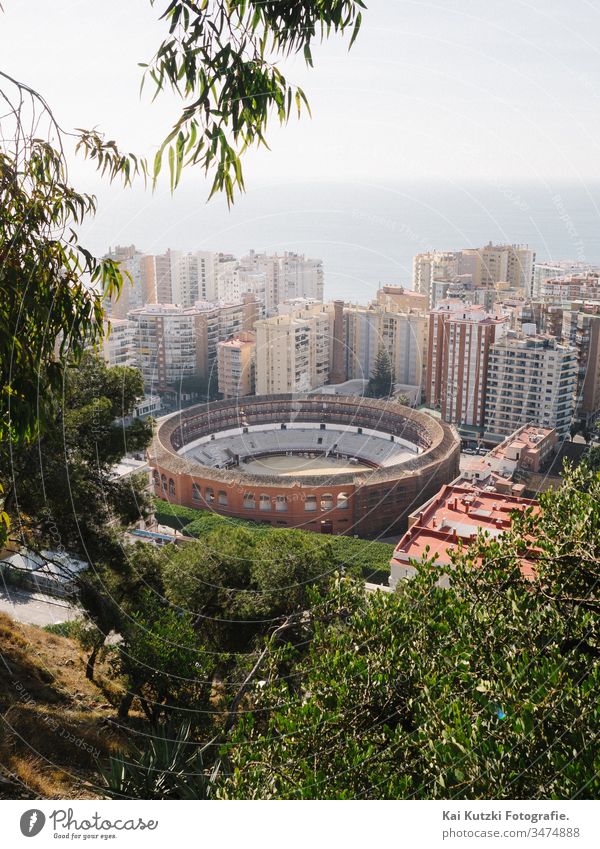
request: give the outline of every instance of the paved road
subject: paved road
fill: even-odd
[[[4,586],[0,586],[0,612],[4,613],[23,623],[44,626],[73,620],[81,616],[80,611],[61,600],[38,593],[33,593]]]

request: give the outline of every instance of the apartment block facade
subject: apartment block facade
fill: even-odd
[[[100,355],[108,366],[137,366],[133,348],[133,341],[135,329],[135,324],[127,319],[111,319],[110,323],[105,321],[105,333],[100,350]]]
[[[129,246],[116,246],[114,250],[110,249],[107,256],[118,262],[124,277],[123,285],[120,293],[117,298],[107,300],[105,306],[107,312],[111,318],[121,320],[126,318],[129,311],[140,307],[147,303],[156,303],[156,285],[154,258],[143,254],[136,249],[134,245]]]
[[[143,377],[146,391],[161,392],[176,385],[183,377],[199,374],[202,370],[200,351],[197,345],[198,325],[200,317],[199,311],[193,309],[185,310],[181,306],[170,304],[156,304],[143,307],[129,312],[129,318],[134,325],[133,347],[135,359]]]
[[[596,307],[587,306],[586,308],[566,310],[562,313],[562,341],[576,348],[578,363],[577,401],[576,414],[578,419],[588,427],[600,416],[600,304]]]
[[[346,379],[359,379],[368,380],[372,375],[378,353],[381,348],[387,351],[391,361],[394,383],[423,388],[426,371],[427,336],[428,318],[426,313],[421,311],[403,312],[388,309],[375,303],[369,307],[349,306],[344,309],[344,333],[345,371]]]
[[[503,311],[492,315],[479,305],[470,305],[454,300],[446,300],[429,313],[429,337],[427,358],[426,399],[430,407],[439,409],[444,420],[463,428],[479,432],[483,429],[489,352],[493,343],[509,331],[510,313]]]
[[[307,392],[325,385],[329,379],[332,331],[333,327],[333,311],[327,304],[258,321],[255,326],[256,334],[256,393],[262,395]]]
[[[218,380],[219,391],[225,399],[251,395],[255,392],[256,333],[252,331],[240,333],[232,338],[218,343],[217,348]]]
[[[574,413],[578,374],[577,355],[575,348],[561,343],[552,337],[539,335],[520,336],[511,332],[490,347],[485,408],[484,439],[499,442],[524,425],[531,423],[544,427],[556,429],[559,439],[564,441],[568,436]]]
[[[587,274],[578,274],[546,279],[539,284],[539,298],[547,304],[567,304],[574,301],[600,301],[600,273],[595,272]]]
[[[133,344],[134,358],[143,375],[146,388],[161,392],[173,387],[184,377],[194,375],[208,380],[213,369],[217,368],[217,347],[219,342],[253,328],[257,306],[254,299],[248,298],[238,304],[216,304],[200,301],[188,308],[172,304],[153,304],[130,312],[128,316],[134,327]]]
[[[470,282],[475,289],[493,289],[496,283],[505,282],[516,291],[523,291],[527,296],[531,296],[533,281],[535,258],[535,252],[523,245],[494,245],[490,243],[484,247],[447,252],[432,251],[415,255],[413,262],[413,286],[416,292],[427,295],[430,309],[434,307],[441,297],[446,297],[447,292],[440,288],[440,283],[445,284],[446,290],[452,284]]]

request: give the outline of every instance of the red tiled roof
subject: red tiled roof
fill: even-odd
[[[513,495],[488,492],[451,484],[446,486],[416,515],[416,520],[400,540],[393,554],[391,563],[406,564],[411,560],[428,559],[438,555],[436,563],[446,565],[451,564],[450,553],[461,543],[466,546],[476,539],[479,531],[486,532],[492,537],[497,537],[512,526],[511,513],[533,507],[539,512],[538,502]],[[523,576],[532,577],[534,568],[529,560],[523,560],[522,565]]]

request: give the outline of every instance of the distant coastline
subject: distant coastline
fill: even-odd
[[[187,250],[219,250],[241,255],[250,249],[274,251],[293,250],[324,259],[325,297],[364,302],[374,295],[379,283],[411,284],[413,254],[430,249],[456,249],[484,244],[488,241],[526,243],[536,250],[538,259],[569,259],[600,263],[600,182],[576,185],[554,181],[546,184],[520,181],[394,182],[379,185],[365,182],[302,182],[278,185],[254,185],[250,177],[247,195],[240,197],[230,213],[220,198],[207,204],[203,186],[183,184],[173,197],[166,193],[146,194],[137,190],[119,196],[119,204],[113,203],[112,194],[99,189],[100,208],[96,220],[88,226],[89,242],[101,253],[111,244],[135,243],[140,249],[157,254],[169,247]]]

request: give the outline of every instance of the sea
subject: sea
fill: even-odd
[[[239,256],[250,250],[274,252],[295,251],[324,260],[326,299],[340,298],[352,302],[368,302],[382,283],[411,286],[413,255],[430,249],[453,250],[493,243],[527,244],[536,251],[538,261],[568,260],[600,265],[600,182],[567,183],[557,180],[531,182],[506,180],[478,181],[307,181],[254,184],[247,174],[248,189],[230,209],[221,197],[207,202],[205,185],[185,181],[172,195],[166,191],[153,193],[139,189],[99,194],[99,212],[83,233],[85,243],[100,254],[116,244],[134,244],[146,253],[159,253],[167,249],[224,251]]]

